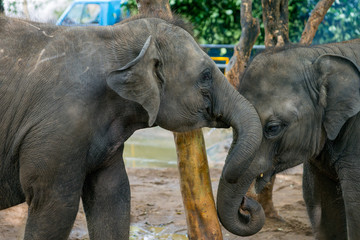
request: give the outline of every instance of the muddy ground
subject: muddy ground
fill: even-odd
[[[131,239],[143,239],[147,240],[156,239],[186,239],[186,223],[178,179],[178,172],[176,168],[127,168],[130,180],[132,193],[131,230]],[[224,239],[230,240],[235,239],[281,239],[302,240],[313,239],[309,222],[307,217],[301,189],[302,176],[301,175],[301,167],[286,174],[278,174],[274,190],[274,198],[275,206],[285,221],[276,221],[268,219],[263,229],[257,234],[251,237],[244,238],[235,236],[223,230]],[[0,240],[10,240],[21,239],[23,234],[26,217],[27,206],[22,204],[11,208],[0,211]],[[71,239],[88,239],[84,214],[81,207],[70,238]],[[211,177],[214,194],[216,194],[217,185],[221,171],[221,166],[213,166],[211,169]]]

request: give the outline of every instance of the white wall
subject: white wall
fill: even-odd
[[[60,12],[64,11],[67,7],[73,0],[27,0],[30,19],[35,21],[56,23],[57,17],[55,13],[56,11]],[[23,0],[4,0],[5,15],[12,16],[24,18],[25,16],[23,10]],[[16,9],[17,13],[14,12],[14,4]]]

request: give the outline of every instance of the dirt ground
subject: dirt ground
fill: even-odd
[[[132,194],[131,229],[131,239],[135,240],[140,239],[148,240],[157,239],[186,239],[186,223],[178,179],[178,172],[176,168],[127,168],[130,181]],[[275,206],[285,221],[278,221],[267,219],[266,224],[260,232],[253,236],[244,238],[233,235],[225,230],[223,230],[223,236],[225,240],[240,239],[279,239],[304,240],[313,239],[309,222],[306,213],[304,202],[302,198],[301,184],[302,180],[301,172],[301,168],[287,172],[287,174],[278,174],[274,188],[274,198]],[[26,218],[27,205],[22,204],[11,208],[0,211],[0,240],[9,240],[22,239]],[[81,207],[69,239],[88,239],[85,217]],[[216,194],[217,185],[221,171],[221,166],[213,166],[210,171],[214,194]]]

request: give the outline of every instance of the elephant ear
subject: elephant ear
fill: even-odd
[[[149,126],[153,125],[156,119],[159,110],[160,102],[160,92],[159,85],[154,73],[155,67],[155,63],[157,56],[157,50],[151,36],[149,36],[137,57],[123,67],[111,72],[106,79],[108,86],[123,98],[139,103],[147,111],[149,118],[148,122]]]
[[[336,138],[342,127],[349,118],[357,114],[360,110],[360,69],[355,62],[345,57],[337,55],[326,54],[319,57],[314,63],[316,71],[319,75],[320,91],[320,100],[325,108],[323,122],[327,135],[330,140],[334,140]]]

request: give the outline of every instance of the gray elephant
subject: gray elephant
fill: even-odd
[[[239,134],[239,139],[234,138],[232,150],[228,157],[228,161],[246,154],[251,156],[261,142],[261,125],[256,111],[228,82],[212,60],[205,54],[187,31],[180,27],[160,19],[136,17],[122,24],[111,27],[83,27],[65,28],[8,18],[0,16],[0,210],[26,201],[29,207],[24,239],[67,239],[78,210],[80,198],[82,199],[91,239],[128,239],[130,215],[130,188],[122,157],[124,143],[136,129],[159,126],[172,131],[185,131],[206,126],[211,127],[233,127]]]
[[[252,181],[256,180],[256,188],[259,192],[273,175],[301,163],[305,164],[304,170],[303,189],[304,197],[316,239],[346,239],[353,240],[360,239],[360,126],[360,39],[354,41],[308,47],[300,46],[291,46],[281,49],[272,49],[256,56],[249,65],[241,80],[239,92],[253,104],[259,115],[263,130],[263,139],[259,149],[252,159],[245,159],[239,162],[241,170],[225,166],[219,186],[217,200],[218,210],[221,221],[229,230],[240,236],[258,229],[263,220],[257,213],[261,207],[258,203],[251,199],[243,198]],[[252,205],[247,214],[238,214],[239,206],[249,200]]]

